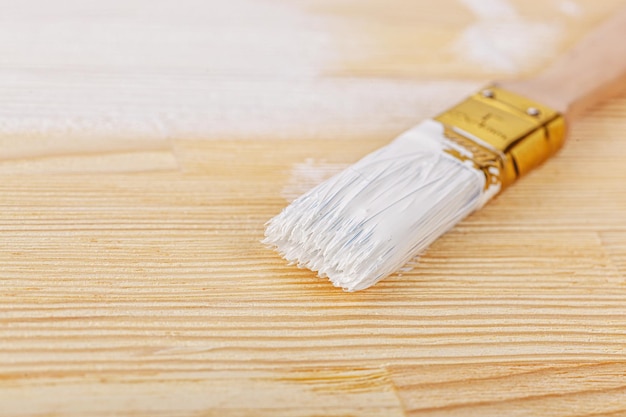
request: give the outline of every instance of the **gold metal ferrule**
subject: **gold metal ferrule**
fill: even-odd
[[[468,152],[452,149],[447,152],[464,161],[469,161],[484,172],[487,180],[486,187],[494,185],[503,189],[553,155],[563,144],[565,137],[565,121],[561,114],[541,104],[498,87],[492,86],[477,93],[434,119],[443,124],[446,138],[463,148]]]

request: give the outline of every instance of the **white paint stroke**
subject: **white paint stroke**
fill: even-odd
[[[303,84],[319,74],[333,56],[325,30],[316,29],[316,20],[296,6],[277,7],[275,3],[253,0],[208,1],[200,0],[116,0],[98,1],[68,0],[57,2],[42,0],[0,1],[0,135],[51,135],[108,138],[120,136],[144,137],[201,136],[226,130],[234,124],[246,125],[246,119],[260,119],[270,103],[281,96],[270,97],[277,84],[291,84],[291,92],[277,90],[283,96],[267,123],[274,122],[285,108],[301,109],[307,92],[298,91],[293,82]],[[256,36],[261,29],[264,36]]]
[[[520,16],[512,4],[505,0],[458,0],[474,14],[477,20],[465,29],[453,44],[453,49],[456,54],[466,61],[476,63],[488,71],[514,74],[533,67],[538,62],[551,58],[561,38],[563,30],[562,25],[552,20],[548,21],[531,21]]]
[[[472,11],[475,16],[482,19],[498,19],[502,18],[511,19],[515,19],[518,17],[515,9],[507,0],[457,0]]]
[[[576,18],[580,17],[584,15],[584,11],[581,5],[572,0],[558,0],[557,7],[560,12],[567,16]]]
[[[88,2],[81,0],[30,0],[18,1],[0,0],[0,138],[23,137],[24,149],[34,149],[32,137],[61,153],[53,138],[71,138],[72,146],[79,142],[81,150],[97,143],[116,141],[124,150],[126,141],[165,141],[171,139],[267,139],[356,138],[362,131],[374,135],[400,131],[454,103],[457,99],[479,87],[477,82],[426,82],[407,79],[325,77],[324,71],[336,65],[338,52],[329,26],[337,23],[305,11],[299,2],[276,3],[272,1],[236,0],[225,2],[197,0],[116,0]],[[9,150],[15,155],[17,144]]]
[[[313,158],[308,158],[303,162],[295,163],[292,167],[287,183],[283,187],[281,194],[288,202],[292,202],[297,198],[319,184],[345,169],[348,165],[344,163],[331,163],[324,160],[317,160]]]

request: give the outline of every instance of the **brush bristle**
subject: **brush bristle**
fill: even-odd
[[[349,291],[365,289],[399,269],[416,255],[420,254],[439,237],[485,202],[485,178],[482,172],[446,153],[445,149],[452,145],[444,139],[442,125],[429,119],[402,135],[390,144],[368,155],[353,165],[301,196],[267,223],[264,243],[278,250],[288,261],[317,272],[320,277],[327,278],[335,285]]]

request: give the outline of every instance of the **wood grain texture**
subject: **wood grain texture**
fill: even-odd
[[[506,78],[536,72],[546,61],[545,50],[511,73],[503,66],[488,67],[460,59],[444,48],[472,24],[485,23],[458,2],[396,1],[388,2],[272,1],[257,3],[267,19],[277,22],[297,8],[306,32],[293,27],[294,40],[307,47],[319,41],[338,54],[321,66],[312,62],[272,76],[266,56],[244,61],[231,41],[244,42],[233,14],[223,23],[238,28],[221,46],[217,43],[206,51],[223,61],[205,79],[204,91],[233,91],[210,126],[186,135],[175,129],[135,138],[122,126],[108,135],[99,130],[37,132],[5,130],[0,139],[0,416],[69,416],[626,416],[626,96],[614,99],[576,124],[562,152],[435,243],[412,271],[390,277],[367,291],[347,295],[307,271],[291,267],[260,244],[264,222],[284,207],[289,197],[386,143],[399,132],[492,77]],[[551,54],[560,52],[618,6],[618,2],[574,2],[517,1],[492,3],[516,9],[519,19],[561,27],[560,40]],[[250,44],[279,45],[275,28],[253,19],[244,21]],[[40,86],[58,82],[58,61],[48,69],[42,57]],[[145,67],[116,68],[118,78],[132,81]],[[133,101],[136,90],[119,89],[119,102]],[[0,75],[26,64],[16,62],[0,64]],[[66,97],[57,104],[69,114],[76,103]],[[163,59],[151,74],[172,72]],[[83,18],[95,17],[81,9]]]

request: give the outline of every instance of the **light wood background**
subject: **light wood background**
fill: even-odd
[[[411,272],[391,277],[365,292],[346,294],[308,272],[291,267],[260,244],[264,223],[298,193],[388,141],[408,127],[493,78],[515,78],[533,74],[619,6],[621,1],[485,1],[482,12],[475,1],[439,0],[347,1],[218,1],[38,2],[34,0],[6,7],[0,47],[0,416],[626,416],[626,96],[611,101],[574,126],[564,151],[437,242]],[[516,49],[494,49],[480,60],[482,49],[468,50],[464,41],[495,33],[520,42]]]

